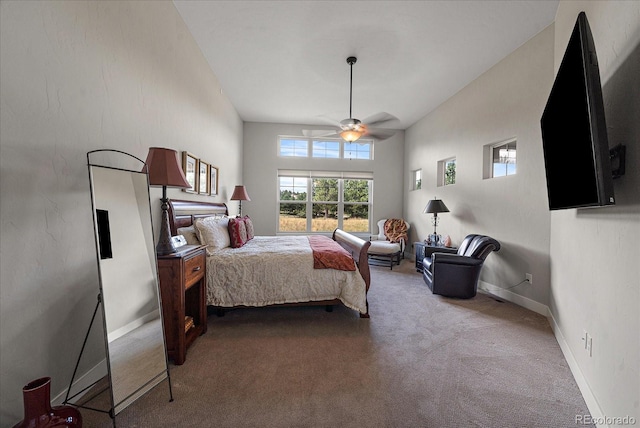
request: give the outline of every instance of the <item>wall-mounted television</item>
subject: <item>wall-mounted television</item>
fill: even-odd
[[[549,208],[553,210],[572,208],[605,206],[615,204],[612,172],[599,69],[594,42],[586,14],[582,11],[578,17],[556,77],[541,120],[541,125]]]

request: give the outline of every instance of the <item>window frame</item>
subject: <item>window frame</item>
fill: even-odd
[[[345,205],[366,205],[368,218],[366,231],[348,231],[354,234],[370,234],[372,227],[372,220],[371,216],[373,205],[373,185],[374,181],[372,173],[364,172],[341,172],[343,173],[307,171],[309,172],[296,171],[279,170],[277,178],[277,195],[276,230],[276,234],[326,234],[334,230],[318,231],[313,231],[313,210],[314,206],[328,204],[337,206],[336,217],[337,215],[337,227],[347,231],[344,226]],[[305,204],[305,231],[291,231],[281,230],[281,212],[280,208],[282,203]],[[281,199],[281,178],[302,178],[306,179],[306,197],[305,201],[285,200]],[[337,201],[314,201],[313,193],[314,179],[337,179],[338,193]],[[360,180],[367,181],[368,189],[368,201],[364,202],[345,200],[345,180]]]
[[[517,174],[517,137],[514,137],[500,141],[488,144],[483,147],[483,179],[488,179],[513,176]],[[514,172],[510,174],[500,175],[494,175],[494,150],[504,146],[512,145],[513,143],[516,155],[514,164],[515,166]]]
[[[422,187],[422,168],[420,168],[412,171],[412,186],[411,190],[420,190]]]
[[[457,168],[457,156],[452,156],[438,161],[437,168],[437,187],[441,187],[445,186],[454,185],[456,184]],[[453,162],[455,166],[454,169],[454,173],[453,182],[449,183],[447,181],[447,165],[452,162]]]
[[[320,159],[331,159],[362,160],[369,161],[374,160],[374,140],[365,138],[352,143],[348,143],[340,138],[301,137],[300,136],[284,135],[279,135],[277,143],[277,156],[281,158],[297,158]],[[296,155],[286,155],[282,153],[282,140],[299,142],[306,141],[306,156]],[[339,144],[338,155],[337,157],[324,156],[314,156],[314,143],[331,143],[335,142]],[[369,148],[369,157],[367,158],[360,157],[356,155],[355,157],[347,156],[347,152],[352,152],[346,149],[346,144],[368,144]],[[294,146],[294,153],[299,149]],[[356,154],[361,152],[356,150]]]

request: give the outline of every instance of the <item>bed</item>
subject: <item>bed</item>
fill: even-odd
[[[329,311],[335,305],[341,304],[359,313],[362,318],[369,318],[367,295],[370,285],[370,274],[366,251],[371,243],[337,228],[332,235],[332,240],[318,236],[256,236],[237,248],[222,246],[213,250],[207,249],[207,305],[214,308],[219,315],[232,308],[278,306],[325,305]],[[197,243],[198,236],[206,241],[206,237],[198,235],[204,222],[226,221],[228,217],[227,204],[198,201],[169,200],[169,219],[172,236],[183,234],[189,243]],[[346,257],[351,267],[327,268],[313,268],[318,259],[317,244],[332,247],[333,251],[345,253],[341,257]]]

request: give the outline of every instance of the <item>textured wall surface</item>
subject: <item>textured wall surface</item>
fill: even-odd
[[[149,146],[186,150],[220,167],[220,195],[208,199],[225,202],[242,176],[242,120],[220,90],[219,84],[171,1],[74,2],[1,1],[0,71],[1,124],[0,129],[0,233],[1,239],[0,302],[1,426],[11,426],[22,418],[22,385],[41,376],[51,376],[54,397],[68,386],[96,301],[98,282],[86,155],[87,151],[104,148],[123,150],[145,160]],[[80,366],[80,375],[104,360],[101,324],[99,318]],[[151,188],[152,211],[157,232],[161,191]],[[182,199],[204,198],[169,188],[169,196]]]

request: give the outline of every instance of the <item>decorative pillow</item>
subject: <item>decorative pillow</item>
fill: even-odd
[[[207,245],[207,253],[211,254],[216,251],[230,246],[230,239],[228,231],[228,225],[229,219],[226,217],[208,217],[204,218],[198,219],[195,222],[195,228],[199,239],[202,244]]]
[[[191,226],[179,228],[177,229],[177,233],[184,236],[188,245],[200,245],[200,241],[197,236],[195,227],[193,225]]]
[[[245,222],[243,218],[230,218],[228,224],[228,228],[231,246],[233,248],[240,248],[248,241],[246,227]]]
[[[253,239],[255,235],[254,228],[252,221],[248,215],[244,215],[243,219],[245,223],[247,236],[247,240],[249,240]]]

